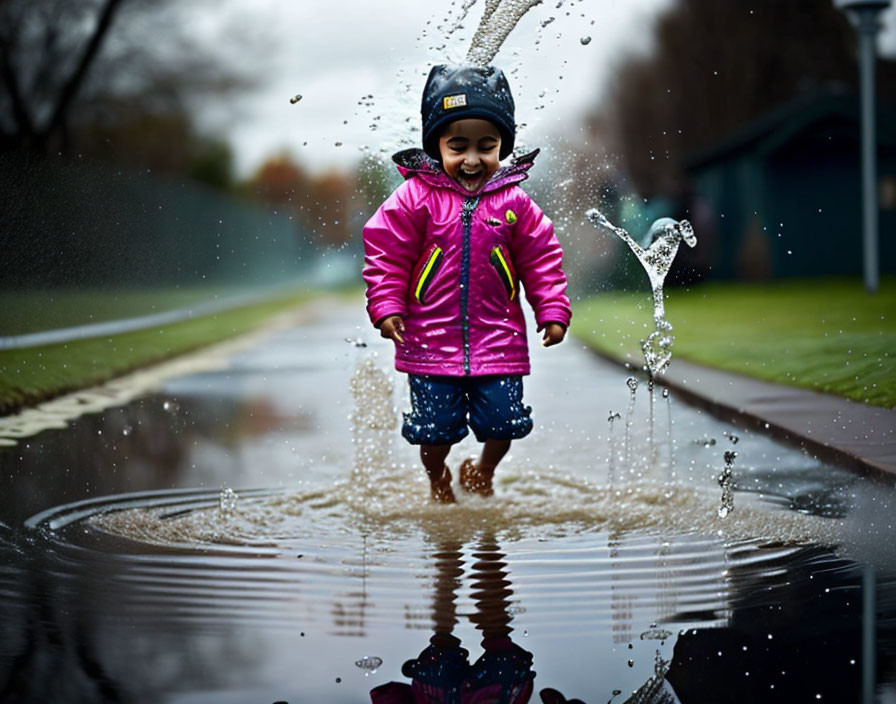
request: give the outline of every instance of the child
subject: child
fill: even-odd
[[[499,169],[499,161],[512,153],[515,135],[514,103],[505,75],[495,67],[437,65],[430,72],[421,101],[423,150],[407,149],[392,157],[406,180],[380,207],[363,229],[368,316],[384,337],[395,341],[395,369],[408,373],[412,410],[405,417],[402,434],[411,444],[420,445],[421,459],[430,480],[432,499],[446,504],[454,501],[450,471],[445,462],[451,448],[472,430],[484,447],[478,461],[465,460],[460,469],[460,485],[466,492],[491,496],[493,472],[514,440],[532,432],[531,409],[522,404],[522,376],[530,373],[524,316],[519,300],[519,283],[523,284],[546,347],[563,341],[571,316],[560,247],[550,221],[517,184],[526,179],[537,150]]]

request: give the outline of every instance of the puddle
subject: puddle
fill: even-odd
[[[659,701],[672,690],[680,701],[793,701],[818,694],[826,701],[859,701],[863,685],[863,610],[874,596],[880,692],[893,694],[896,591],[890,520],[893,492],[743,428],[729,426],[641,384],[632,395],[624,371],[593,358],[574,343],[532,352],[536,373],[525,382],[537,429],[514,447],[497,476],[494,499],[460,496],[455,506],[433,506],[413,449],[400,439],[394,420],[407,404],[403,377],[391,373],[385,345],[366,330],[357,309],[341,309],[314,325],[282,332],[234,357],[226,367],[164,381],[157,392],[0,450],[0,490],[7,499],[0,510],[0,693],[27,691],[32,701],[49,701],[65,686],[86,701],[183,702],[367,702],[377,686],[397,695],[436,666],[455,674],[441,684],[467,692],[496,686],[497,662],[516,673],[506,687],[532,687],[531,702],[555,692],[587,702]],[[449,456],[452,466],[476,450],[468,441]],[[729,514],[719,517],[725,487],[731,492]],[[718,481],[735,446],[726,486]]]

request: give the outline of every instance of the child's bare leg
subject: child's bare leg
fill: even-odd
[[[455,499],[451,485],[451,474],[445,462],[452,445],[421,445],[420,454],[422,462],[430,480],[431,488],[431,495],[434,500],[441,503],[453,503]]]
[[[497,466],[510,449],[512,441],[508,439],[504,440],[494,439],[489,438],[485,441],[479,461],[477,464],[480,472],[492,474]]]
[[[493,494],[493,477],[495,469],[511,447],[511,440],[494,439],[490,438],[485,441],[479,460],[475,463],[469,459],[462,464],[460,472],[460,484],[466,491],[484,496],[489,496]]]

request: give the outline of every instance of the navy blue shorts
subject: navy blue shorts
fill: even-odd
[[[531,408],[522,404],[523,389],[522,376],[516,375],[454,377],[408,374],[412,412],[404,414],[402,434],[413,445],[450,445],[458,442],[468,434],[468,426],[472,429],[478,441],[482,442],[488,439],[517,439],[527,436],[532,431]]]

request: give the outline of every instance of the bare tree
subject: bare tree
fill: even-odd
[[[170,0],[5,0],[0,3],[0,151],[23,151],[37,153],[65,152],[83,148],[101,151],[137,148],[140,141],[131,135],[161,130],[160,143],[179,135],[177,143],[192,135],[196,105],[210,95],[224,96],[246,85],[249,62],[231,42],[226,51],[210,41],[186,34],[185,13],[196,11],[196,4],[180,5]]]
[[[102,47],[124,0],[102,0],[98,2],[69,3],[56,1],[46,2],[29,2],[25,0],[8,0],[0,6],[0,78],[5,89],[5,97],[0,99],[0,126],[3,146],[19,145],[29,149],[44,151],[53,138],[64,134],[71,107]]]

